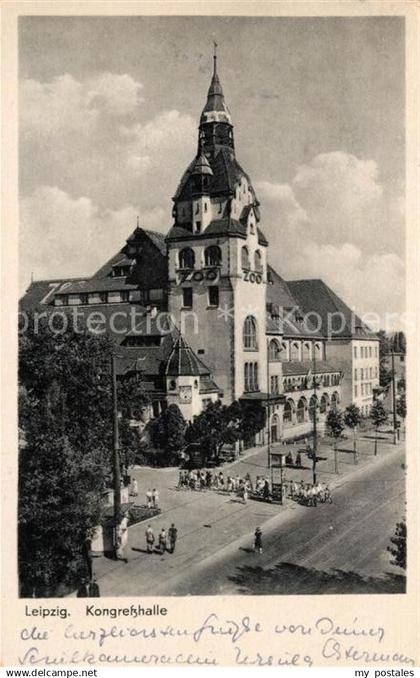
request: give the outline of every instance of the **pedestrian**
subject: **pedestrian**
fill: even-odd
[[[80,585],[77,592],[77,597],[89,597],[89,587],[87,579],[83,577],[82,576]]]
[[[158,491],[154,488],[152,492],[153,509],[154,508],[156,509],[159,508],[159,496]]]
[[[172,523],[170,529],[169,527],[168,533],[170,548],[170,553],[174,553],[177,537],[178,531],[174,524],[175,523]]]
[[[262,552],[262,532],[260,528],[261,527],[257,527],[255,532],[254,539],[254,551],[258,551],[260,555]]]
[[[128,561],[126,554],[127,534],[128,524],[128,518],[125,516],[121,521],[119,525],[117,525],[115,529],[116,539],[116,543],[115,556],[116,560],[123,560],[127,565]]]
[[[152,506],[152,492],[150,488],[149,488],[146,493],[146,504],[148,509],[150,509]]]
[[[165,553],[167,546],[167,537],[166,532],[164,528],[162,528],[160,533],[159,536],[159,551],[163,554]]]
[[[301,453],[298,451],[296,455],[295,466],[300,468],[302,465]]]
[[[96,577],[94,577],[91,581],[89,585],[89,597],[100,597],[100,592],[99,585],[98,585]]]
[[[248,499],[248,488],[246,483],[245,482],[243,489],[243,503],[246,504]]]
[[[136,479],[134,477],[131,484],[131,490],[130,494],[135,497],[139,496],[138,495],[138,483]]]
[[[149,525],[147,529],[145,534],[147,551],[148,553],[152,553],[153,551],[155,539],[152,527]]]

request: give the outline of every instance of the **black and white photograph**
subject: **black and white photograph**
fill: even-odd
[[[407,593],[406,362],[409,314],[406,305],[406,29],[405,16],[140,16],[21,16],[18,21],[19,129],[18,495],[17,500],[17,553],[20,599],[186,596],[302,596]]]

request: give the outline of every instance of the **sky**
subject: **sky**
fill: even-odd
[[[404,308],[404,170],[405,164],[404,19],[399,17],[279,18],[207,17],[23,17],[19,19],[20,211],[20,286],[22,293],[31,280],[89,275],[121,247],[136,225],[137,214],[142,227],[166,233],[171,225],[172,198],[184,170],[197,153],[197,127],[211,77],[213,41],[218,42],[218,71],[233,121],[237,159],[250,176],[261,205],[261,227],[269,241],[269,260],[284,279],[321,278],[361,313],[401,313]]]

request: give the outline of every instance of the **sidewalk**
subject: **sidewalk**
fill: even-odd
[[[144,522],[130,527],[127,552],[128,564],[114,561],[105,557],[94,558],[93,567],[101,588],[101,595],[156,595],[162,582],[175,577],[208,558],[215,557],[239,538],[251,539],[256,526],[263,525],[272,518],[289,515],[293,511],[306,510],[286,497],[283,506],[249,500],[246,506],[235,497],[216,491],[177,490],[178,469],[160,469],[137,467],[131,472],[138,480],[139,489],[138,504],[144,504],[146,489],[155,487],[159,490],[162,513],[150,520],[156,537],[162,526],[168,529],[173,521],[177,527],[179,536],[175,554],[146,554],[144,534],[148,523]],[[387,440],[378,440],[378,458],[373,456],[374,440],[363,436],[358,442],[358,464],[354,466],[351,439],[339,445],[339,453],[339,475],[335,474],[333,452],[330,439],[319,441],[317,471],[318,479],[328,484],[332,489],[348,481],[350,477],[404,447],[403,442],[395,445]],[[258,475],[267,475],[267,447],[252,450],[238,460],[222,467],[225,477],[230,474],[244,476],[248,471],[253,479]],[[302,455],[303,469],[285,468],[284,475],[286,480],[312,482],[312,462]],[[280,445],[282,451],[297,451],[300,445]]]

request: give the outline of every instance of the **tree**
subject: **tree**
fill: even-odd
[[[393,545],[387,547],[388,552],[390,552],[392,556],[391,564],[395,565],[405,570],[407,565],[407,548],[406,544],[407,540],[407,532],[406,521],[403,520],[397,523],[395,530],[394,535],[390,540]]]
[[[165,450],[166,455],[171,462],[178,458],[180,451],[185,443],[185,438],[186,422],[177,404],[170,404],[167,408],[155,421],[153,427],[153,443],[156,448]]]
[[[206,409],[196,417],[186,430],[186,441],[192,443],[199,443],[205,452],[207,459],[219,459],[223,445],[228,444],[233,444],[243,436],[244,430],[244,413],[240,404],[235,402],[228,406],[224,405],[219,401],[209,403]],[[255,426],[255,420],[250,416],[247,426]]]
[[[70,322],[66,332],[59,334],[51,332],[46,319],[37,325],[30,321],[27,330],[19,341],[19,426],[22,432],[19,459],[18,534],[19,554],[19,573],[22,593],[29,596],[33,589],[46,595],[52,595],[59,590],[60,584],[73,584],[84,567],[82,547],[87,537],[100,522],[103,508],[103,493],[112,472],[112,415],[111,366],[112,343],[107,337],[75,331]],[[124,431],[123,419],[120,427]]]
[[[376,457],[377,453],[378,441],[377,435],[379,426],[387,422],[388,416],[383,404],[381,400],[376,400],[373,404],[370,411],[370,417],[372,420],[375,427],[375,443],[374,454]]]
[[[344,413],[344,421],[345,425],[353,431],[353,451],[356,460],[357,449],[356,436],[356,432],[357,428],[362,421],[362,417],[361,412],[359,407],[354,404],[350,404],[346,409]]]
[[[332,408],[328,413],[326,419],[326,428],[328,435],[334,438],[334,452],[335,468],[335,472],[338,473],[337,446],[337,442],[339,438],[340,438],[345,427],[343,415],[341,411],[336,408]]]

